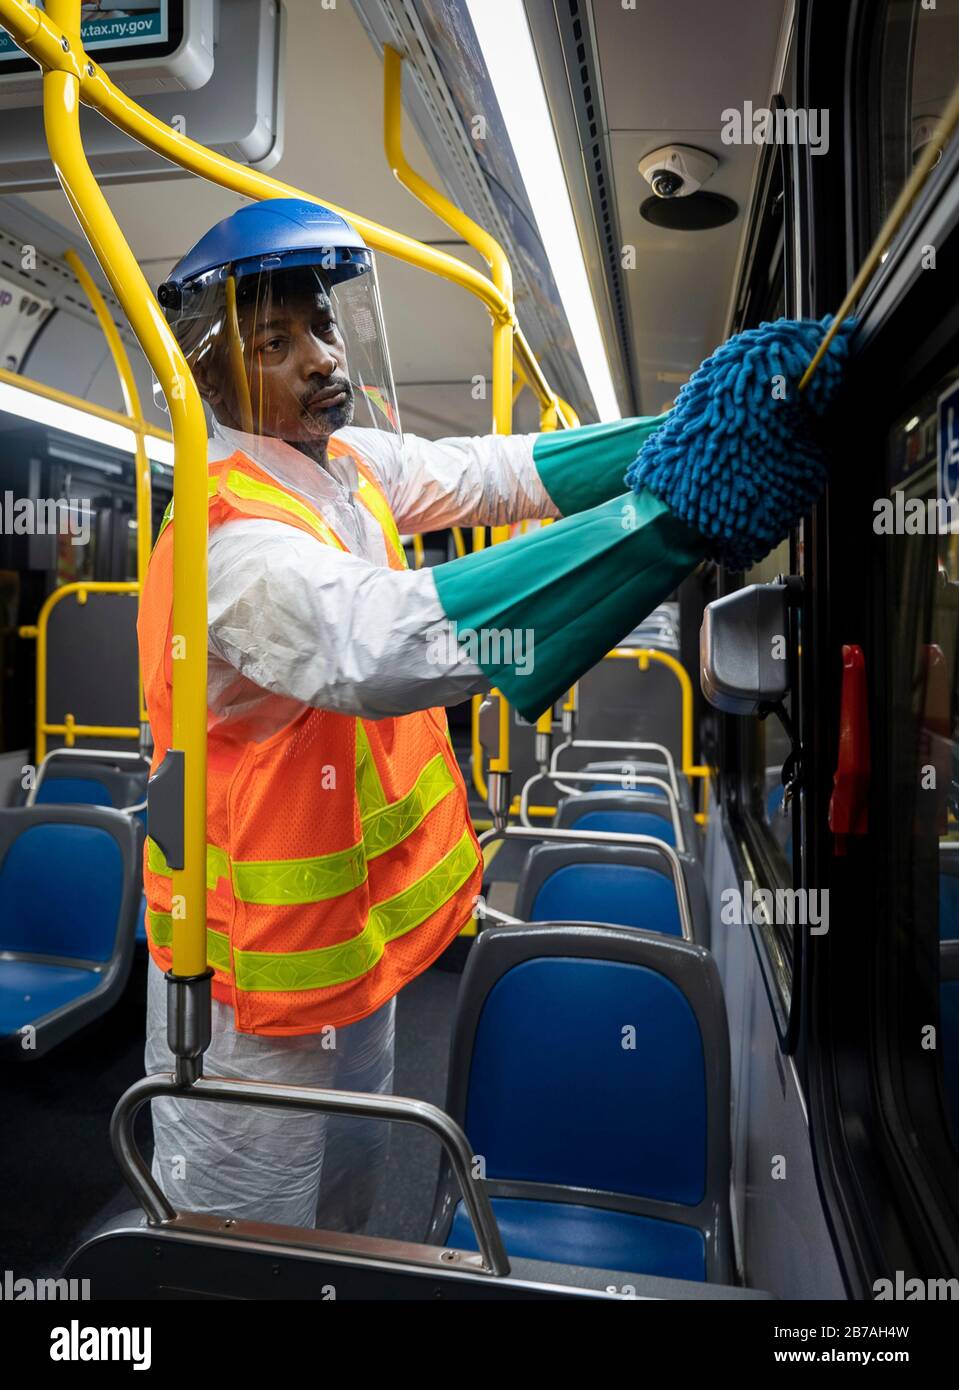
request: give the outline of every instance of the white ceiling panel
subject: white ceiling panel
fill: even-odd
[[[717,140],[723,109],[741,106],[746,98],[763,105],[768,95],[772,64],[782,21],[783,5],[776,0],[654,0],[639,0],[635,10],[623,8],[618,0],[594,0],[593,13],[603,73],[608,126],[611,131],[628,130],[654,133],[711,130]]]

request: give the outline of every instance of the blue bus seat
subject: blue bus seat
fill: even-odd
[[[132,962],[144,830],[135,819],[110,808],[50,805],[0,811],[0,1043],[22,1060],[37,1058],[107,1010],[123,990]]]
[[[114,803],[110,791],[104,783],[98,779],[90,777],[62,776],[45,776],[38,788],[35,801],[36,805],[67,804],[104,806],[113,807]]]
[[[628,757],[617,760],[595,761],[588,762],[581,771],[609,775],[618,775],[628,772],[635,776],[646,776],[657,777],[669,783],[668,769],[664,763],[640,761]],[[598,782],[594,784],[584,782],[577,784],[579,791],[606,791],[629,790],[665,801],[665,795],[659,788],[642,785],[631,789],[618,788],[611,782]],[[676,779],[680,806],[692,810],[693,806],[692,793],[689,781],[683,773],[677,770]],[[564,780],[560,769],[556,774],[559,781]]]
[[[655,931],[680,939],[682,928],[675,887],[667,861],[652,847],[605,844],[543,842],[529,850],[520,878],[513,912],[524,921],[577,920]],[[682,853],[679,857],[689,901],[694,940],[703,945],[709,945],[709,924],[702,867],[694,857]]]
[[[466,1130],[473,1152],[484,1156],[486,1181],[508,1253],[595,1266],[611,1258],[620,1270],[720,1283],[733,1279],[730,1213],[729,1042],[721,985],[715,962],[703,947],[638,930],[554,921],[544,925],[492,928],[478,936],[463,976],[453,1037],[446,1110]],[[428,1239],[465,1249],[476,1249],[457,1190],[443,1161]]]
[[[60,749],[43,766],[34,801],[35,805],[72,804],[101,805],[121,809],[139,805],[146,800],[149,765],[146,759],[133,764],[111,758],[109,751],[103,751],[102,759],[85,752],[82,757],[68,757],[72,750]]]
[[[563,797],[558,804],[554,825],[561,828],[608,832],[620,834],[639,834],[650,835],[674,847],[676,838],[666,799],[646,795],[637,791],[606,790]],[[687,849],[694,850],[699,846],[691,836],[696,831],[691,815],[680,808],[680,817]]]

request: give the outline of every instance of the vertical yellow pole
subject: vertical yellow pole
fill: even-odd
[[[141,596],[151,551],[152,533],[152,493],[150,465],[145,446],[145,425],[140,398],[130,360],[112,316],[98,287],[80,257],[70,248],[64,257],[90,301],[110,350],[119,379],[126,412],[130,417],[135,436],[136,505],[137,513],[137,584]],[[140,720],[144,724],[147,720],[141,678],[139,685]]]
[[[183,751],[185,764],[184,868],[173,870],[173,972],[182,977],[206,972],[206,730],[207,708],[207,432],[201,401],[187,365],[86,161],[79,126],[79,80],[70,72],[46,71],[43,84],[44,123],[51,157],[66,195],[167,397],[175,442],[174,505],[176,518],[173,611],[173,748]],[[47,14],[62,28],[69,43],[79,48],[80,0],[47,0]]]

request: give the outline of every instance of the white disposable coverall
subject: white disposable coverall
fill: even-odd
[[[358,473],[349,458],[331,459],[325,469],[281,440],[243,434],[216,424],[209,459],[220,460],[239,450],[283,485],[312,500],[351,552],[346,555],[281,522],[259,519],[232,521],[211,533],[209,548],[209,705],[213,721],[247,717],[257,739],[269,737],[309,705],[373,719],[460,701],[490,688],[478,667],[454,655],[456,643],[429,640],[446,619],[430,571],[390,571],[382,533],[367,509],[352,500]],[[152,1102],[155,1140],[153,1174],[177,1208],[253,1220],[356,1231],[366,1229],[385,1170],[389,1140],[388,1124],[275,1110],[166,1100]],[[558,515],[533,463],[534,435],[429,440],[349,427],[335,437],[358,450],[381,484],[401,533],[425,532],[453,525],[496,524]],[[232,1007],[213,1001],[213,1040],[205,1055],[206,1074],[312,1086],[388,1093],[392,1090],[395,998],[368,1018],[336,1031],[334,1048],[323,1034],[266,1038],[236,1033]],[[152,959],[149,966],[146,1072],[171,1071],[174,1063],[166,1043],[166,983]]]

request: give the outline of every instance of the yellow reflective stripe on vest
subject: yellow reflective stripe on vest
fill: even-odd
[[[209,965],[227,974],[230,970],[230,952],[228,935],[208,927],[207,932],[207,957]],[[158,947],[172,948],[173,936],[173,923],[171,914],[158,912],[148,909],[146,915],[146,921],[151,941]]]
[[[367,876],[364,846],[362,842],[346,849],[315,857],[269,861],[234,861],[232,868],[233,889],[237,899],[248,904],[280,906],[310,904],[339,896],[361,885]]]
[[[396,802],[384,805],[362,817],[363,840],[348,849],[321,856],[291,860],[257,861],[233,861],[232,880],[236,898],[245,903],[280,906],[309,904],[339,896],[364,883],[367,876],[366,862],[396,847],[418,827],[430,810],[454,788],[455,781],[442,755],[438,754],[424,767],[410,792]]]
[[[174,503],[172,497],[163,515],[157,538],[158,542],[167,526],[172,522],[174,511]],[[208,500],[211,501],[216,496],[218,489],[218,479],[214,476],[208,474]]]
[[[364,815],[361,808],[362,841],[347,849],[315,857],[266,861],[233,861],[232,868],[226,852],[212,845],[207,846],[207,888],[214,891],[221,877],[231,878],[235,897],[245,903],[276,906],[301,905],[335,898],[362,884],[367,876],[366,861],[388,852],[413,833],[429,813],[456,785],[443,754],[437,754],[422,770],[410,792],[393,803],[374,804]],[[153,873],[169,877],[171,872],[159,846],[148,838],[148,868]],[[372,752],[366,743],[367,757],[372,765]],[[377,787],[380,781],[373,767]]]
[[[207,847],[206,882],[208,890],[215,890],[220,879],[230,877],[230,863],[226,851],[208,843]],[[150,872],[167,877],[172,877],[172,872],[159,845],[152,839],[147,836],[147,867]]]
[[[428,873],[400,893],[372,906],[364,929],[350,940],[327,947],[307,951],[276,953],[233,950],[235,988],[245,991],[293,991],[326,988],[356,979],[372,970],[382,957],[386,944],[421,925],[451,899],[467,880],[477,864],[477,855],[470,833],[466,830],[457,845]]]
[[[227,474],[226,486],[244,500],[259,501],[296,516],[310,527],[320,540],[339,549],[345,549],[335,534],[318,516],[305,505],[280,488],[261,482],[238,470],[232,470]]]
[[[387,799],[377,770],[368,735],[362,720],[358,718],[356,722],[356,787],[361,819],[387,805]]]
[[[442,754],[437,754],[422,770],[411,791],[399,800],[362,818],[363,839],[368,860],[374,858],[388,851],[412,834],[426,816],[455,786],[454,778]]]
[[[388,544],[392,546],[396,555],[402,562],[404,567],[408,567],[405,553],[394,517],[387,501],[383,494],[360,473],[357,491],[355,495],[366,507],[382,529]]]

